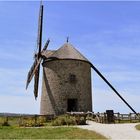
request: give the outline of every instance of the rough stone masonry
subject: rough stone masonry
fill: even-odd
[[[63,114],[67,112],[74,111],[83,112],[92,111],[92,103],[91,82],[91,66],[89,61],[69,43],[65,43],[62,47],[55,51],[49,51],[44,54],[45,58],[51,57],[56,58],[58,59],[50,60],[44,59],[43,66],[43,71],[42,88],[41,103],[40,114],[45,115],[58,115]]]

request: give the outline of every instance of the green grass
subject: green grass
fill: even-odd
[[[134,127],[138,130],[140,130],[140,124],[139,124]]]
[[[95,132],[82,129],[73,127],[55,127],[37,128],[28,128],[10,127],[2,127],[1,125],[0,130],[0,139],[106,139],[105,137]]]

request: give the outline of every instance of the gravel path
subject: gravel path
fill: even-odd
[[[133,123],[121,124],[102,124],[90,121],[86,122],[90,125],[81,126],[77,126],[84,129],[93,130],[107,137],[107,138],[119,140],[120,139],[127,140],[130,139],[128,140],[132,139],[130,140],[134,139],[132,140],[136,139],[134,140],[140,140],[140,131],[139,131],[135,129],[135,125],[137,125],[137,123]]]

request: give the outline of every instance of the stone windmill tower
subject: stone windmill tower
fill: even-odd
[[[38,95],[39,78],[40,66],[41,61],[43,61],[42,65],[43,67],[43,78],[42,85],[41,106],[40,113],[45,115],[48,114],[52,114],[57,115],[66,113],[68,111],[81,111],[83,112],[92,111],[91,82],[91,67],[102,79],[119,97],[135,114],[137,114],[136,112],[128,103],[118,92],[112,85],[99,71],[96,67],[70,44],[68,42],[64,44],[61,48],[55,51],[48,51],[47,48],[49,44],[50,40],[47,41],[43,49],[41,49],[42,47],[42,37],[43,15],[43,7],[42,2],[40,6],[39,20],[38,29],[37,46],[38,52],[34,55],[35,60],[28,74],[27,79],[26,88],[27,90],[28,86],[34,76],[34,95],[36,99]]]
[[[62,47],[55,51],[46,51],[44,55],[44,56],[52,58],[56,58],[58,59],[50,60],[44,59],[43,64],[43,80],[42,87],[41,106],[41,114],[56,114],[54,115],[62,114],[72,111],[84,111],[82,112],[92,111],[92,107],[91,86],[91,66],[89,61],[69,43],[65,43]]]

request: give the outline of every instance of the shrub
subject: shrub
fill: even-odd
[[[84,117],[80,117],[79,125],[86,125],[86,119]]]
[[[19,126],[30,127],[37,127],[44,126],[44,124],[42,120],[41,119],[37,120],[39,119],[35,120],[34,118],[24,118],[23,120],[19,125]]]
[[[11,125],[7,122],[9,121],[4,121],[2,124],[2,126],[9,126]]]
[[[77,117],[75,116],[63,115],[58,117],[50,123],[52,124],[50,125],[54,126],[69,125],[85,125],[86,123],[86,121],[84,117],[78,117],[80,116]]]
[[[69,116],[68,120],[67,118],[67,125],[77,125],[76,118],[72,116]]]
[[[10,126],[10,124],[8,122],[8,117],[4,117],[6,118],[3,118],[3,120],[1,124],[1,126]]]

